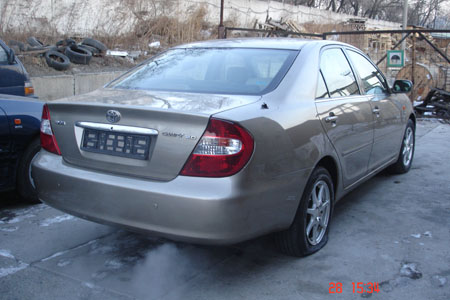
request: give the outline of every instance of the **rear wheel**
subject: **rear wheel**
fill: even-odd
[[[31,175],[31,168],[33,161],[37,155],[40,150],[40,142],[39,138],[33,140],[23,154],[18,168],[17,175],[17,191],[20,196],[28,202],[33,203],[38,203],[40,202],[38,198],[35,186],[34,181]]]
[[[290,228],[285,231],[278,233],[277,238],[278,245],[283,252],[289,255],[296,256],[305,256],[316,252],[326,245],[328,238],[329,224],[332,212],[332,207],[334,200],[334,191],[332,179],[328,171],[322,167],[317,167],[314,171],[309,179],[305,189],[297,211],[296,216]]]
[[[413,121],[409,118],[405,132],[403,138],[400,153],[397,162],[392,165],[388,168],[388,171],[395,174],[402,174],[408,172],[411,167],[413,159],[415,146],[415,127]]]

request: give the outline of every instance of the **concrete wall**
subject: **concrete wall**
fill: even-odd
[[[138,23],[160,16],[172,16],[182,19],[188,17],[190,12],[201,6],[205,7],[208,12],[206,19],[213,24],[219,24],[220,0],[79,0],[0,0],[0,32],[13,31],[34,31],[51,34],[70,35],[90,35],[94,34],[109,35],[115,35],[123,33],[132,32]],[[301,6],[295,6],[272,1],[246,0],[225,0],[225,19],[237,21],[239,26],[248,27],[257,19],[263,23],[268,15],[274,19],[292,19],[299,23],[312,22],[322,24],[339,23],[355,16],[334,13],[329,11]],[[401,24],[397,23],[368,19],[367,24],[370,28],[399,29]]]
[[[70,75],[42,76],[32,77],[31,80],[35,90],[35,94],[41,99],[46,100],[53,100],[89,92],[101,87],[121,75],[124,72],[105,72],[103,73],[90,73]]]

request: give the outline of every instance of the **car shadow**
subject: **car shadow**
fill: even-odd
[[[0,192],[0,211],[4,209],[17,209],[27,207],[36,204],[31,204],[25,200],[23,199],[18,195],[17,194],[15,190],[9,190],[11,191]]]

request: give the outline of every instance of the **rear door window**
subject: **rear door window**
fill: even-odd
[[[324,81],[322,73],[320,71],[319,76],[318,83],[316,93],[316,99],[327,98],[329,98],[329,96],[327,88]]]
[[[385,81],[379,70],[378,71],[370,61],[360,54],[351,50],[347,51],[349,57],[353,64],[356,71],[359,75],[361,79],[363,89],[365,94],[382,94],[387,92],[387,89]]]
[[[338,48],[333,48],[331,49],[327,49],[322,52],[320,64],[320,68],[322,73],[331,98],[341,97],[360,94],[358,86],[353,72],[342,50]]]

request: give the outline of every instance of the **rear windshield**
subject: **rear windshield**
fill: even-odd
[[[298,51],[289,50],[269,49],[225,48],[195,48],[193,49],[173,49],[153,58],[126,75],[111,83],[108,87],[124,89],[131,89],[188,92],[224,94],[259,95],[266,93],[274,89],[279,83],[291,65]]]

